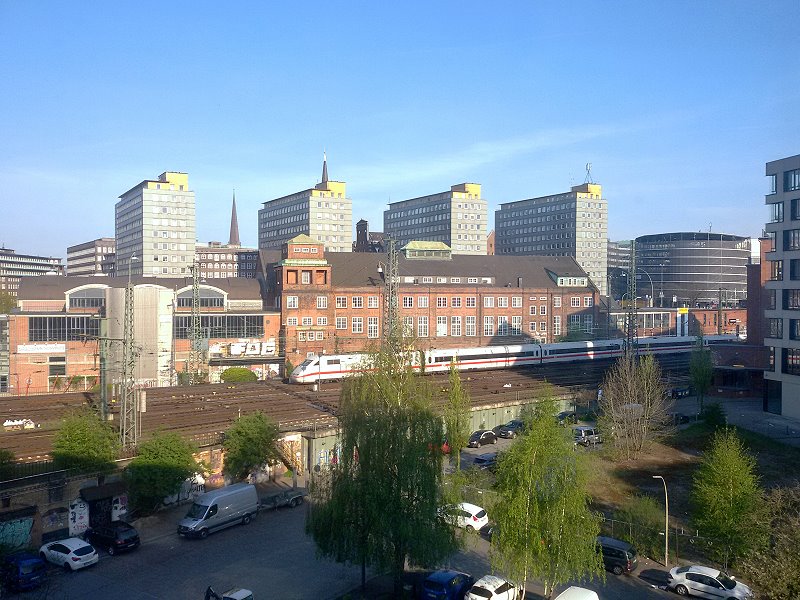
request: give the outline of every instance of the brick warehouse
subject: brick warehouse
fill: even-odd
[[[382,336],[386,256],[372,253],[326,252],[323,244],[301,234],[285,244],[281,252],[262,250],[259,254],[259,274],[256,279],[231,278],[200,282],[200,311],[203,346],[210,381],[218,381],[220,372],[233,365],[251,368],[261,379],[281,373],[285,360],[295,365],[310,355],[360,351],[376,345]],[[485,256],[452,255],[448,246],[435,242],[411,242],[399,252],[399,313],[405,329],[422,349],[556,341],[570,330],[593,332],[598,328],[597,291],[571,257]],[[108,339],[106,357],[113,380],[121,362],[126,278],[49,276],[23,279],[17,310],[9,316],[10,392],[15,395],[89,389],[100,380],[100,334]],[[135,378],[138,387],[173,386],[190,359],[191,279],[133,278],[135,301],[134,332],[139,349]]]

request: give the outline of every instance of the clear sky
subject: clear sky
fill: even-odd
[[[197,199],[197,240],[227,242],[232,191],[235,187],[242,244],[257,246],[257,212],[264,201],[311,187],[320,179],[323,149],[327,151],[330,178],[346,182],[355,221],[365,217],[378,232],[387,202],[444,191],[463,181],[482,183],[492,225],[498,203],[562,192],[584,181],[586,162],[609,202],[609,236],[613,241],[658,232],[707,230],[749,236],[759,235],[766,219],[764,162],[800,153],[800,0],[755,1],[451,2],[121,2],[0,0],[0,244],[23,253],[65,257],[67,246],[114,234],[114,204],[124,191],[167,170],[187,172]]]

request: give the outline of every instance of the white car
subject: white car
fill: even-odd
[[[79,538],[68,538],[63,540],[47,543],[40,548],[39,554],[42,559],[62,567],[66,570],[72,571],[92,565],[98,562],[99,557],[96,551],[92,545]]]
[[[440,513],[446,521],[458,527],[474,531],[478,531],[488,524],[488,517],[486,511],[482,508],[473,504],[463,502],[455,505],[449,505],[440,509]]]
[[[676,567],[670,570],[668,577],[669,581],[668,587],[681,596],[692,595],[708,598],[731,600],[751,600],[754,596],[752,590],[746,585],[716,569],[695,565],[690,566]]]
[[[492,575],[486,575],[477,581],[469,590],[465,596],[465,600],[516,600],[523,597],[522,589],[516,586],[503,578]]]

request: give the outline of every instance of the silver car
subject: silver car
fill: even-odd
[[[695,565],[690,566],[676,567],[670,570],[668,577],[669,581],[668,587],[681,596],[692,595],[705,598],[722,599],[752,600],[754,596],[752,590],[746,585],[716,569]]]

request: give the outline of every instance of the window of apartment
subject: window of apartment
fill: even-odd
[[[459,297],[452,297],[451,300],[451,306],[454,308],[461,308],[462,304],[462,299]]]
[[[784,172],[784,180],[783,182],[784,192],[792,191],[800,189],[800,169],[797,169]]]
[[[379,321],[379,317],[368,317],[368,329],[367,333],[369,338],[379,338],[379,327],[378,325]]]
[[[437,316],[436,333],[436,337],[446,337],[448,334],[448,325],[447,320],[448,322],[447,316]]]
[[[316,334],[316,340],[319,341],[323,341],[324,339],[324,332],[322,331],[317,331]],[[312,333],[309,333],[309,338],[311,334]]]
[[[515,336],[522,336],[522,316],[517,315],[511,317],[511,322],[510,335]]]
[[[433,277],[425,277],[425,275],[422,279],[423,283],[433,283]]]
[[[413,321],[413,317],[409,316],[404,316],[402,320],[403,331],[403,335],[408,337],[413,336],[414,326]]]
[[[443,308],[447,307],[447,298],[445,297],[437,297],[437,308]]]
[[[335,326],[337,330],[347,330],[348,326],[347,321],[347,317],[336,317]]]
[[[591,333],[593,329],[593,315],[584,315],[583,324],[583,329],[585,333]]]
[[[428,308],[429,306],[429,298],[426,296],[422,296],[418,297],[418,304],[419,308]]]
[[[403,308],[413,308],[413,296],[403,296],[402,303]]]
[[[768,194],[773,194],[777,193],[777,175],[773,174],[767,175],[768,181]]]
[[[429,335],[429,324],[427,316],[419,316],[417,319],[417,336],[421,338],[427,338]]]
[[[466,297],[465,300],[465,304],[466,308],[476,308],[476,297]]]
[[[792,340],[800,340],[800,319],[789,319],[789,338]]]
[[[770,280],[777,281],[781,281],[783,278],[783,260],[772,260],[770,266]]]
[[[494,335],[494,316],[484,316],[484,331],[483,335],[489,337]]]
[[[580,297],[571,297],[571,306],[574,307],[580,307],[581,305],[581,301]]]
[[[534,316],[537,314],[537,309],[536,305],[530,305],[529,308],[529,315]]]
[[[512,308],[520,308],[523,306],[522,301],[522,297],[512,297]]]
[[[783,202],[778,202],[769,204],[769,222],[772,223],[783,222],[784,219]]]
[[[451,316],[451,326],[450,335],[455,337],[461,336],[462,330],[462,320],[460,316]]]
[[[792,229],[790,230],[785,230],[783,233],[784,250],[796,250],[800,249],[800,229]]]
[[[316,305],[317,309],[327,309],[328,305],[328,300],[327,296],[317,296],[316,299]]]
[[[774,338],[783,338],[783,318],[768,318],[767,321],[767,337]]]
[[[467,282],[470,284],[474,284],[478,283],[478,278],[476,277],[468,277]]]
[[[584,307],[592,307],[593,305],[593,297],[591,296],[585,296],[584,299]]]
[[[368,299],[368,308],[378,308],[379,306],[379,297],[377,296],[369,296]]]
[[[767,298],[766,305],[767,303],[766,310],[775,310],[777,305],[776,300],[777,295],[776,290],[772,289],[766,290]]]
[[[484,296],[483,301],[483,306],[486,308],[493,308],[494,306],[494,297],[486,296]]]
[[[461,283],[461,278],[459,277],[451,277],[450,282],[456,284]]]
[[[343,308],[347,308],[347,297],[345,296],[337,296],[336,299],[336,308],[338,309]]]
[[[553,299],[553,307],[556,308],[560,308],[561,306],[561,297],[557,296],[554,296]]]
[[[351,321],[352,327],[352,333],[359,334],[363,333],[363,317],[352,317]]]
[[[447,282],[447,278],[445,277],[437,277],[437,282],[438,284],[442,284]]]
[[[311,272],[309,271],[305,271],[305,270],[301,272],[301,283],[306,285],[311,283]]]
[[[791,220],[800,220],[800,198],[791,200]]]
[[[557,336],[561,335],[561,316],[557,315],[553,317],[553,336]]]
[[[476,316],[472,315],[473,316],[465,316],[465,336],[476,336]]]
[[[800,310],[800,289],[783,289],[783,310]]]
[[[313,323],[313,318],[311,317],[302,317],[302,325],[305,326],[311,326]]]
[[[508,308],[508,297],[498,297],[497,300],[497,307],[500,308]]]
[[[286,299],[286,308],[289,309],[294,309],[298,308],[298,297],[296,296],[287,296]]]
[[[305,342],[307,338],[306,332],[304,331],[299,331],[298,334],[298,341],[303,342]]]
[[[547,306],[545,305],[540,305],[539,310],[539,314],[543,316],[547,315]]]
[[[357,296],[353,296],[351,300],[351,304],[352,308],[363,308],[363,297]]]
[[[539,326],[540,333],[541,332],[546,332],[547,330],[547,322],[545,321],[540,321]]]
[[[790,348],[782,348],[782,372],[791,375],[800,375],[800,349]]]
[[[790,280],[800,280],[800,259],[790,259]]]
[[[497,335],[501,336],[505,336],[509,335],[508,317],[504,315],[499,315],[497,318]]]
[[[325,316],[318,316],[316,320],[316,322],[317,326],[327,326],[327,317]]]

